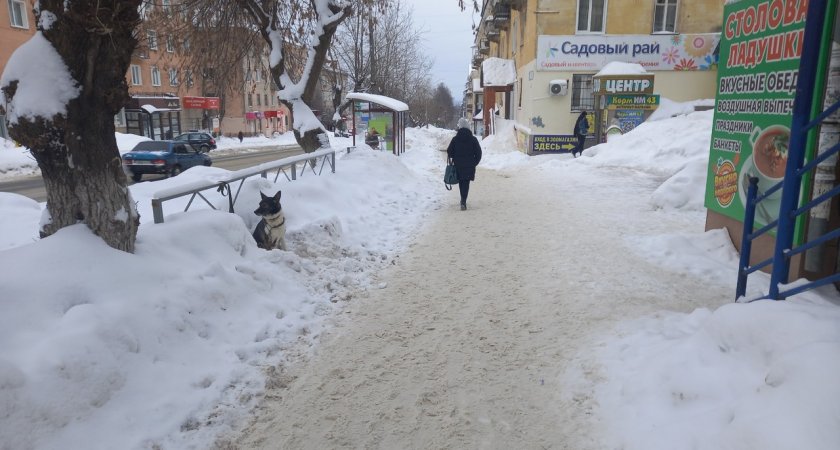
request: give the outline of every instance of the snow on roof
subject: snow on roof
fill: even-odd
[[[408,111],[409,108],[407,104],[401,101],[385,96],[373,94],[350,92],[345,98],[349,100],[357,100],[370,102],[379,104],[395,111]]]
[[[179,111],[181,110],[177,108],[171,109],[173,108],[158,108],[152,105],[148,104],[143,104],[140,108],[146,112],[151,114],[156,112]]]
[[[473,117],[473,120],[482,120],[483,118],[483,111],[479,110],[477,114]]]
[[[615,61],[613,61],[604,66],[594,77],[604,76],[627,75],[643,75],[650,74],[640,64]]]
[[[516,72],[514,60],[504,59],[496,57],[490,57],[482,62],[483,82],[484,86],[504,86],[512,84],[516,81]]]

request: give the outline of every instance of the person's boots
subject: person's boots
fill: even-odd
[[[466,205],[466,201],[461,200],[460,208],[462,211],[467,209]]]

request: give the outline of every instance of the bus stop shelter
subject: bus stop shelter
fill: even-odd
[[[409,108],[406,103],[389,97],[375,94],[350,92],[345,98],[349,101],[353,101],[353,143],[355,147],[357,133],[371,131],[383,137],[385,149],[391,151],[396,155],[401,155],[405,150],[405,130]]]

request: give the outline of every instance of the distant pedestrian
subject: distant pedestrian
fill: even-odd
[[[469,188],[470,181],[474,181],[476,168],[482,157],[482,150],[480,144],[470,129],[469,122],[466,118],[460,118],[457,124],[458,128],[456,136],[452,139],[448,147],[447,152],[449,160],[455,165],[459,181],[460,199],[460,204],[461,210],[467,210],[466,204]]]
[[[584,143],[589,131],[589,124],[586,111],[582,111],[576,121],[574,128],[574,134],[577,139],[577,144],[572,151],[573,156],[581,155],[584,148]]]
[[[238,138],[240,142],[241,144],[244,138],[244,135],[242,131],[239,131],[238,134]]]

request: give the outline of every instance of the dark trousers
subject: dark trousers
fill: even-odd
[[[465,204],[467,199],[469,188],[470,182],[469,178],[464,180],[459,180],[459,187],[461,199],[461,204]]]
[[[577,136],[578,142],[576,147],[573,151],[573,153],[578,153],[578,154],[582,153],[582,152],[584,148],[584,144],[586,136],[584,135],[579,135]]]

